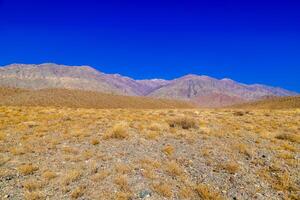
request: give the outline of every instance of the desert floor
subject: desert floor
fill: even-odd
[[[300,199],[300,110],[207,110],[203,109],[173,110],[88,109],[33,107],[14,107],[2,106],[0,110],[0,199],[168,199]]]

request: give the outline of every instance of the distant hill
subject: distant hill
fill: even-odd
[[[234,108],[239,108],[258,109],[291,109],[300,108],[300,96],[294,96],[290,97],[270,97],[260,100],[252,102],[245,103],[232,106]]]
[[[74,89],[91,91],[95,91],[112,94],[132,96],[148,96],[158,98],[164,98],[190,101],[204,107],[217,107],[231,105],[244,102],[256,100],[266,96],[293,96],[298,94],[284,89],[257,84],[249,85],[236,82],[230,79],[223,79],[219,80],[208,76],[188,75],[172,80],[155,79],[145,80],[137,80],[117,74],[106,74],[88,66],[70,66],[60,65],[49,63],[36,65],[20,64],[13,64],[0,67],[0,86],[5,87],[10,87],[28,89],[47,89],[51,88]]]
[[[147,97],[125,96],[116,95],[97,92],[91,91],[75,90],[65,89],[52,89],[30,90],[25,89],[5,88],[0,88],[0,105],[11,106],[49,106],[62,107],[85,108],[141,108],[145,109],[150,108],[156,109],[171,108],[192,108],[196,107],[187,102],[173,100],[157,99]]]

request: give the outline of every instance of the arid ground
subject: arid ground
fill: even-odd
[[[168,110],[59,108],[41,107],[19,107],[1,106],[0,111],[0,199],[165,199],[299,199],[300,173],[299,133],[300,129],[300,109],[286,110],[242,110],[174,109]]]

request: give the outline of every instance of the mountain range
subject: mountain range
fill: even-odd
[[[69,66],[50,63],[42,64],[13,64],[0,67],[0,86],[5,87],[10,87],[28,89],[41,89],[58,88],[84,90],[95,91],[113,94],[133,96],[147,96],[151,97],[184,100],[190,101],[204,107],[214,107],[225,106],[243,102],[256,100],[270,96],[291,96],[298,95],[298,93],[280,88],[257,84],[253,84],[249,85],[237,82],[230,79],[217,79],[207,76],[202,76],[191,74],[172,80],[155,79],[143,80],[135,80],[131,78],[117,74],[107,74],[99,71],[89,66]]]

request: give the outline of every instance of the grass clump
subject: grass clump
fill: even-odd
[[[24,164],[18,167],[18,169],[19,173],[23,175],[28,175],[32,174],[40,168],[36,166],[35,166],[32,164]]]
[[[178,128],[187,129],[195,128],[199,127],[197,125],[197,121],[195,119],[188,117],[178,117],[170,119],[167,121],[170,127],[173,128],[180,127]]]
[[[49,171],[45,171],[42,175],[43,178],[49,181],[49,180],[53,179],[57,177],[57,174],[55,172]]]
[[[175,150],[173,146],[171,145],[167,145],[163,148],[163,152],[167,155],[170,156],[173,154]]]
[[[121,123],[119,123],[113,126],[113,128],[104,135],[104,139],[125,139],[129,137],[129,135],[128,131],[129,127],[128,127],[127,123],[123,122]]]
[[[292,133],[282,133],[275,136],[276,140],[277,139],[290,141],[291,142],[300,143],[300,136]]]
[[[62,182],[63,185],[68,185],[73,182],[79,179],[80,178],[82,173],[78,170],[72,170],[68,172],[67,173],[63,179]]]
[[[158,193],[158,194],[167,198],[171,198],[172,194],[172,189],[170,185],[166,183],[162,182],[158,183],[153,184],[153,190]]]
[[[223,199],[219,193],[212,190],[208,185],[203,184],[199,184],[195,186],[195,190],[198,195],[201,199],[208,200],[223,200]]]

